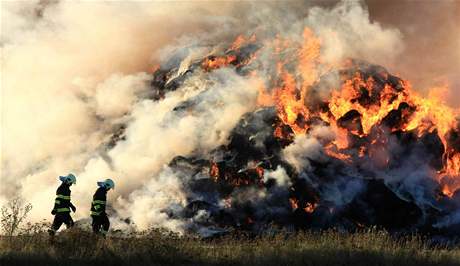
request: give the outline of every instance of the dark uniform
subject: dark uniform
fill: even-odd
[[[106,209],[106,199],[107,189],[104,187],[99,187],[94,194],[92,203],[91,208],[92,226],[94,234],[101,232],[104,236],[108,232],[110,224],[109,220],[105,211]]]
[[[73,226],[74,222],[70,214],[71,209],[75,211],[75,206],[71,202],[71,196],[70,198],[71,193],[70,186],[64,182],[58,187],[56,193],[56,197],[54,207],[51,214],[55,215],[52,225],[51,229],[50,234],[54,234],[61,226],[64,223],[69,228]]]

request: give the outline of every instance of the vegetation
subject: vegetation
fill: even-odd
[[[117,232],[113,233],[106,239],[94,236],[92,233],[76,228],[64,231],[51,239],[46,232],[50,225],[45,222],[21,225],[31,208],[30,204],[26,204],[18,198],[1,209],[3,236],[0,236],[0,265],[44,265],[48,266],[59,265],[211,265],[366,265],[443,265],[460,265],[460,246],[447,247],[428,245],[428,241],[416,235],[396,238],[384,231],[372,229],[351,234],[332,230],[320,232],[300,232],[296,233],[279,231],[253,236],[242,233],[233,233],[213,239],[201,239],[190,236],[180,236],[155,229],[128,235]]]
[[[189,237],[180,237],[155,230],[122,237],[97,238],[90,233],[76,228],[63,232],[51,240],[45,232],[38,232],[31,230],[27,233],[15,236],[15,241],[0,240],[0,265],[193,265],[367,265],[460,265],[460,248],[430,247],[421,238],[416,236],[394,239],[385,231],[370,230],[352,234],[340,233],[336,231],[289,233],[278,233],[255,237],[239,234],[233,234],[216,239],[206,240]]]
[[[1,207],[0,212],[0,224],[1,228],[5,235],[11,238],[19,229],[24,220],[32,209],[32,205],[29,203],[24,203],[24,200],[18,197],[10,201],[6,205]]]

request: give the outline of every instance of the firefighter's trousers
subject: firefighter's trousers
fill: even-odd
[[[70,212],[63,212],[61,213],[56,213],[51,227],[51,230],[55,232],[60,228],[63,223],[65,224],[67,228],[71,228],[74,224],[74,222],[71,216],[70,217]]]
[[[101,215],[92,215],[92,224],[93,232],[97,234],[100,233],[101,233],[104,235],[108,232],[110,225],[109,219],[108,219],[107,215],[103,214],[99,214]]]

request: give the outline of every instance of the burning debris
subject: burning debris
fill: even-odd
[[[172,219],[191,220],[194,228],[235,228],[262,230],[271,224],[291,228],[326,228],[335,227],[352,230],[368,226],[379,226],[391,230],[421,230],[434,231],[436,222],[447,217],[459,207],[456,197],[460,190],[460,146],[458,113],[442,104],[439,99],[423,98],[415,93],[408,82],[391,74],[384,67],[357,60],[347,60],[339,65],[320,65],[320,42],[309,28],[305,28],[302,43],[291,43],[285,39],[278,38],[271,42],[258,42],[255,35],[247,38],[240,36],[221,53],[212,54],[189,64],[186,70],[179,70],[179,66],[165,69],[160,66],[153,74],[152,88],[154,99],[161,101],[166,94],[180,88],[191,75],[206,75],[221,68],[230,68],[243,77],[269,77],[260,84],[258,99],[259,109],[244,115],[230,134],[227,144],[217,147],[208,154],[197,153],[192,157],[177,156],[168,166],[191,177],[186,182],[188,204],[180,211],[165,210]],[[185,101],[176,106],[173,112],[193,112],[195,102]],[[269,57],[273,65],[265,69],[257,56]]]

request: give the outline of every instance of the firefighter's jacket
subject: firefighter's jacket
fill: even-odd
[[[93,200],[91,206],[91,216],[105,216],[106,214],[105,209],[106,211],[106,199],[107,189],[103,187],[99,187],[96,191],[93,197]]]
[[[70,212],[70,208],[74,208],[73,204],[71,202],[71,191],[68,184],[64,183],[62,183],[58,188],[56,192],[56,197],[54,206],[53,210],[57,213],[63,213]]]

